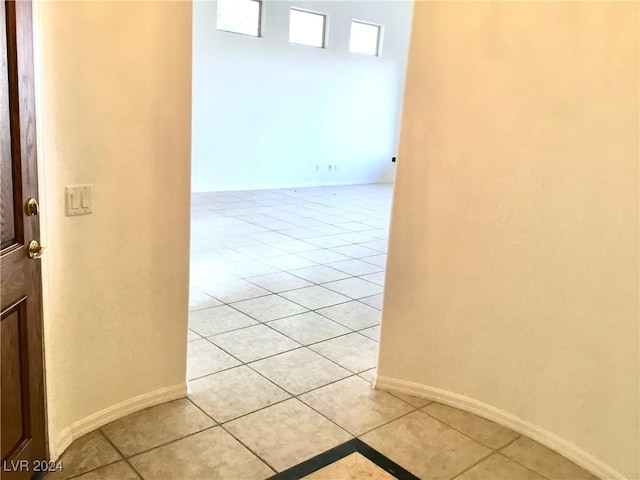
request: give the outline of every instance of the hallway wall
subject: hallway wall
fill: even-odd
[[[525,431],[601,475],[640,478],[639,444],[639,181],[639,7],[638,2],[417,2],[415,7],[391,231],[381,343],[378,385],[384,388],[401,388],[469,409]]]
[[[390,160],[396,153],[411,20],[412,2],[405,0],[389,1],[263,1],[264,16],[263,36],[259,38],[216,30],[217,2],[210,1],[194,2],[193,45],[193,191],[235,190],[340,184],[393,182],[396,167]],[[289,12],[292,6],[328,14],[327,47],[323,48],[292,44],[288,42]],[[382,55],[378,57],[349,53],[350,26],[352,18],[384,26]],[[329,171],[328,164],[337,165],[338,169]]]
[[[114,418],[155,403],[185,395],[190,193],[191,2],[38,2],[35,26],[39,35],[39,147],[40,176],[43,193],[43,242],[49,253],[44,257],[45,343],[50,446],[54,458],[76,437]],[[64,185],[93,183],[93,215],[66,218]]]

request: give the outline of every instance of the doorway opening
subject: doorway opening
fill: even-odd
[[[339,395],[370,387],[377,363],[385,267],[396,152],[412,7],[412,3],[362,2],[273,2],[220,0],[193,4],[193,67],[191,267],[188,357],[189,398],[220,424],[257,413],[277,403],[293,399],[334,421],[321,400],[311,401],[311,392]]]

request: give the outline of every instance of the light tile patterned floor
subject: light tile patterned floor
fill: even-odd
[[[529,439],[474,415],[408,395],[384,393],[370,388],[376,365],[391,195],[390,184],[278,190],[193,194],[192,249],[188,363],[191,397],[141,411],[78,439],[63,455],[64,472],[48,475],[47,479],[144,479],[245,480],[264,479],[357,436],[403,467],[423,479],[590,479],[595,478],[565,459]],[[350,470],[337,465],[331,472]]]

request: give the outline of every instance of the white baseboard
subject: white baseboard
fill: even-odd
[[[51,460],[56,460],[71,444],[75,440],[109,423],[126,416],[156,405],[186,397],[187,395],[187,383],[180,384],[163,388],[138,396],[111,406],[73,423],[72,425],[63,430],[57,440],[54,442],[55,448],[50,451]]]
[[[425,385],[385,376],[376,376],[373,381],[373,385],[377,389],[385,391],[394,391],[432,400],[466,411],[470,412],[513,430],[526,436],[555,451],[601,479],[624,479],[625,477],[613,468],[582,449],[551,432],[509,413],[474,399],[454,393]]]
[[[253,185],[226,187],[221,187],[204,190],[194,189],[191,193],[225,192],[242,191],[264,190],[281,189],[301,188],[324,187],[333,186],[383,184],[393,184],[393,180],[384,180],[369,179],[365,180],[354,180],[332,181],[310,182],[275,184]]]

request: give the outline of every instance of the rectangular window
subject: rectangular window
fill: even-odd
[[[262,2],[259,0],[217,0],[217,29],[219,30],[243,34],[257,37],[260,36],[260,29],[262,9]]]
[[[295,9],[291,9],[290,14],[290,21],[289,42],[322,48],[325,48],[326,15]]]
[[[353,53],[359,53],[368,55],[377,56],[380,54],[380,48],[381,26],[353,20],[351,24],[351,33],[349,51]]]

